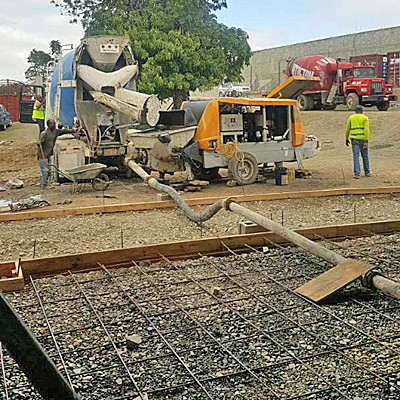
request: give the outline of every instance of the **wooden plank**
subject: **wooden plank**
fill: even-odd
[[[182,241],[132,247],[127,249],[119,249],[46,258],[22,260],[21,264],[25,276],[28,280],[29,275],[36,276],[43,276],[66,272],[70,270],[74,272],[92,270],[98,267],[98,262],[108,266],[120,263],[128,263],[132,260],[138,261],[149,260],[159,260],[161,254],[169,258],[190,258],[197,257],[199,252],[205,255],[212,255],[226,253],[226,249],[222,246],[222,242],[232,249],[237,251],[247,249],[245,244],[255,247],[269,245],[269,240],[282,245],[288,244],[284,239],[271,232],[229,236],[218,238],[210,238],[188,241]],[[295,231],[312,240],[319,240],[321,236],[328,239],[343,238],[355,236],[368,236],[367,231],[376,234],[392,232],[400,232],[400,220],[368,223],[351,224],[300,229]],[[14,269],[14,263],[4,263],[10,268]]]
[[[85,207],[56,209],[23,211],[14,213],[9,212],[0,214],[0,222],[34,219],[38,219],[58,217],[73,215],[84,215],[139,211],[158,209],[174,208],[177,206],[172,200],[166,201],[157,201],[141,203],[133,203],[115,204]],[[293,192],[271,193],[232,196],[237,202],[269,201],[287,199],[312,198],[347,195],[357,195],[380,194],[400,193],[400,187],[394,187],[368,188],[348,188]],[[212,204],[216,201],[226,198],[226,197],[193,198],[185,200],[189,206],[204,205],[208,205]]]
[[[12,278],[4,279],[0,280],[0,291],[3,292],[8,292],[19,291],[24,289],[24,279],[20,277],[14,277],[16,278]]]
[[[0,278],[4,276],[6,277],[10,277],[12,276],[12,272],[11,272],[15,267],[15,262],[2,262],[4,263],[0,263]]]
[[[349,284],[375,267],[357,260],[350,260],[350,259],[341,263],[296,289],[295,292],[315,302],[318,302],[326,298]]]

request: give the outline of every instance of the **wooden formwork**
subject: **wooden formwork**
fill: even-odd
[[[15,262],[0,263],[0,277],[4,277],[0,282],[0,290],[4,292],[22,290],[24,286],[24,279],[28,281],[30,276],[35,277],[49,276],[69,272],[80,272],[100,269],[99,263],[106,266],[117,267],[123,267],[129,265],[134,260],[135,262],[146,261],[154,262],[160,260],[164,257],[173,260],[195,258],[199,257],[199,253],[208,256],[216,256],[229,254],[228,248],[237,252],[250,251],[248,246],[258,248],[265,246],[269,246],[271,242],[283,245],[290,245],[283,239],[270,231],[252,234],[207,238],[197,240],[173,242],[158,244],[138,246],[130,248],[43,258],[22,260]],[[312,240],[319,240],[323,238],[333,240],[400,232],[400,220],[350,224],[299,229],[296,232]]]
[[[141,203],[110,204],[106,205],[70,208],[22,211],[17,213],[5,212],[0,212],[0,222],[35,219],[39,219],[68,216],[73,216],[112,213],[153,210],[172,208],[177,207],[173,200],[167,201],[157,201]],[[292,192],[272,193],[268,193],[248,195],[243,195],[231,196],[238,202],[270,201],[277,200],[326,197],[349,195],[360,195],[389,194],[400,193],[400,187],[394,186],[392,187],[366,188],[345,188],[321,190]],[[226,197],[215,197],[184,199],[189,206],[203,206],[212,204],[217,201],[225,199]]]
[[[23,271],[21,263],[21,259],[20,261],[12,262],[0,263],[0,291],[6,292],[22,290],[24,287],[24,280]]]

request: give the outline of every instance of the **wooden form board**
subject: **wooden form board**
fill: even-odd
[[[29,276],[37,277],[48,276],[63,273],[68,271],[77,272],[99,269],[99,264],[126,266],[133,261],[156,261],[161,259],[160,254],[170,259],[199,258],[199,253],[206,255],[218,255],[229,254],[224,244],[234,251],[250,251],[246,245],[256,247],[269,246],[269,240],[282,245],[288,244],[285,240],[271,232],[253,234],[232,236],[217,238],[207,238],[198,240],[174,242],[160,244],[139,246],[130,248],[61,256],[48,258],[22,260],[21,265],[25,279],[29,281]],[[301,229],[295,231],[312,240],[320,240],[320,238],[333,239],[362,236],[368,236],[368,231],[372,234],[380,234],[400,231],[400,220],[369,223],[364,223]],[[0,270],[15,268],[15,263],[0,263]]]
[[[315,302],[319,302],[357,279],[365,274],[375,267],[357,260],[348,259],[308,282],[302,286],[295,290],[295,292]]]
[[[24,288],[24,279],[22,265],[19,264],[19,261],[15,262],[0,264],[0,271],[4,271],[6,273],[2,276],[0,272],[0,292],[9,292],[23,290]],[[8,268],[8,270],[5,269]]]
[[[83,215],[137,211],[143,211],[157,209],[173,208],[177,205],[171,200],[169,201],[159,201],[140,203],[136,203],[114,204],[97,206],[73,208],[38,210],[15,212],[0,213],[0,222],[33,219],[38,219],[67,216],[72,215]],[[293,192],[271,193],[232,196],[236,201],[241,202],[268,201],[287,199],[322,197],[349,195],[386,194],[395,193],[400,193],[400,187],[394,187],[366,188],[348,188]],[[194,206],[209,205],[217,201],[230,196],[223,197],[195,198],[185,200],[189,206]]]

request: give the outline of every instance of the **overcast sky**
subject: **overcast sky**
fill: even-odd
[[[323,2],[319,0],[276,1],[264,0],[228,0],[229,8],[218,12],[218,19],[226,25],[240,27],[249,33],[251,48],[255,50],[362,31],[400,25],[400,0],[388,0],[381,2],[374,0],[337,0],[333,2]],[[83,35],[83,31],[79,24],[70,25],[68,17],[61,16],[59,10],[47,0],[0,0],[0,79],[12,79],[23,80],[28,65],[26,60],[32,48],[49,52],[49,42],[55,38],[64,44],[72,43],[76,46]],[[329,8],[324,5],[329,3]]]

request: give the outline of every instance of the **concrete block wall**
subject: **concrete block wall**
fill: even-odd
[[[284,81],[286,77],[282,72],[286,66],[286,60],[308,55],[319,54],[341,59],[348,60],[350,56],[372,54],[385,54],[389,52],[400,51],[400,26],[395,27],[362,32],[296,44],[267,49],[254,52],[249,66],[245,67],[243,74],[245,83],[251,85],[253,90],[258,91],[270,91],[280,82]]]

